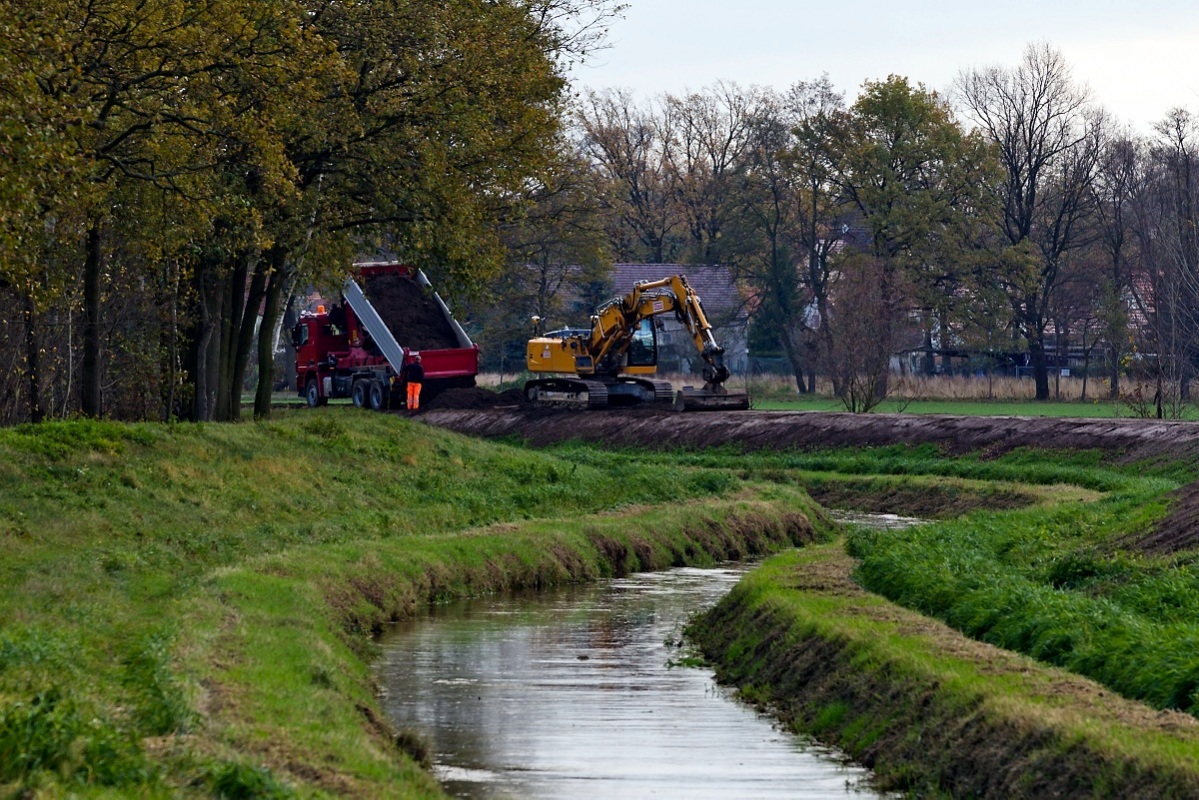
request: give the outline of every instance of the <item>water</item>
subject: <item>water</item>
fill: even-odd
[[[828,514],[835,520],[840,523],[884,530],[899,530],[924,523],[928,520],[917,518],[900,516],[895,514],[831,509]]]
[[[668,665],[686,655],[676,644],[685,618],[726,594],[743,568],[710,570],[682,569],[533,595],[490,597],[438,608],[430,616],[401,624],[383,640],[384,654],[378,667],[386,712],[398,728],[416,731],[432,743],[436,773],[450,795],[468,798],[814,798],[879,797],[866,786],[869,773],[835,753],[776,729],[769,719],[740,704],[714,683],[709,669]]]

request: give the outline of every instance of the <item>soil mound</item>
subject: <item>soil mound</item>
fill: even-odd
[[[1192,483],[1172,492],[1170,509],[1168,513],[1151,532],[1130,542],[1130,546],[1148,553],[1158,555],[1166,555],[1179,551],[1199,548],[1199,483]]]
[[[524,408],[528,403],[522,391],[516,388],[506,390],[500,393],[479,387],[448,389],[437,394],[424,405],[426,410],[476,410]]]
[[[737,446],[746,451],[931,444],[949,455],[980,452],[993,457],[1024,447],[1051,450],[1098,450],[1114,461],[1127,462],[1155,459],[1177,460],[1199,456],[1199,424],[1173,421],[878,414],[854,414],[830,412],[768,412],[746,411],[677,413],[669,411],[644,411],[634,414],[625,409],[531,413],[492,412],[474,415],[463,411],[443,415],[428,421],[467,434],[488,436],[519,435],[535,446],[576,439],[616,446],[638,446],[665,449],[697,449],[724,445]]]
[[[438,349],[449,349],[459,347],[457,336],[436,301],[414,280],[393,274],[366,276],[364,291],[373,306],[401,346],[415,350]]]

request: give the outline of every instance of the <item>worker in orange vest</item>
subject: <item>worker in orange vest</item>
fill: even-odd
[[[404,371],[407,388],[407,399],[406,406],[409,411],[418,410],[421,387],[424,377],[424,370],[421,364],[421,354],[415,354],[412,361],[404,367]]]

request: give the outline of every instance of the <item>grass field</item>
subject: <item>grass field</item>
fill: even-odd
[[[887,399],[874,409],[875,413],[936,414],[952,415],[1111,418],[1136,416],[1126,408],[1110,403],[1067,401],[1055,402],[963,400],[921,400]],[[834,398],[811,395],[804,395],[786,400],[753,400],[753,408],[768,411],[818,411],[845,412],[844,404]],[[1186,418],[1195,418],[1193,413],[1188,412]]]
[[[461,437],[403,417],[332,407],[281,411],[274,421],[233,425],[134,425],[80,421],[0,429],[0,796],[438,796],[438,787],[379,718],[369,672],[372,631],[435,600],[474,593],[590,579],[627,570],[703,563],[832,536],[833,528],[809,501],[805,489],[845,506],[884,510],[903,506],[948,521],[896,534],[849,533],[846,546],[862,562],[855,575],[874,592],[871,608],[892,608],[885,599],[945,620],[966,633],[1097,679],[1112,690],[1160,708],[1197,712],[1199,578],[1192,553],[1157,558],[1128,551],[1125,543],[1163,517],[1169,492],[1196,477],[1190,463],[1116,464],[1093,452],[946,456],[930,446],[818,452],[617,452],[575,443],[540,450]],[[869,618],[817,598],[830,637],[843,625],[870,639]],[[1139,763],[1157,765],[1177,743],[1156,734],[1139,745]],[[1023,705],[1021,684],[998,681],[987,689],[1005,709]],[[1065,739],[1042,754],[1044,765],[1076,754]],[[878,659],[855,662],[864,676],[883,681]],[[1113,743],[1087,738],[1101,759]],[[836,562],[855,569],[840,545]]]

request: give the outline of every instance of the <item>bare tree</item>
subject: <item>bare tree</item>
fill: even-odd
[[[675,201],[677,196],[676,173],[670,167],[669,147],[673,137],[669,127],[670,119],[651,108],[639,108],[628,91],[607,90],[603,92],[589,92],[576,116],[582,133],[584,150],[602,177],[607,198],[616,221],[611,236],[615,258],[625,261],[643,260],[649,263],[665,263],[677,257],[678,231],[682,224]]]
[[[1142,314],[1149,323],[1150,360],[1159,396],[1167,399],[1171,412],[1189,397],[1189,383],[1199,361],[1199,231],[1195,230],[1199,222],[1199,124],[1190,113],[1182,109],[1173,109],[1155,127],[1157,137],[1151,149],[1152,169],[1138,220],[1138,242],[1142,251],[1139,299]]]
[[[1043,400],[1049,397],[1045,337],[1050,299],[1057,286],[1063,255],[1086,242],[1082,224],[1093,198],[1091,188],[1099,152],[1098,119],[1092,112],[1089,91],[1076,84],[1061,53],[1045,43],[1029,45],[1020,64],[1013,69],[994,67],[961,72],[956,82],[956,92],[969,117],[994,141],[1007,176],[1000,190],[1003,209],[1002,230],[1011,254],[1000,259],[1012,309],[1028,348],[1036,383],[1036,398]]]
[[[1132,230],[1136,216],[1133,206],[1144,192],[1147,154],[1144,145],[1128,132],[1106,138],[1102,148],[1093,185],[1095,213],[1099,245],[1106,258],[1107,274],[1101,286],[1100,315],[1108,352],[1110,397],[1119,398],[1120,388],[1121,362],[1125,353],[1129,320],[1125,295],[1130,286],[1130,263],[1136,260],[1136,240]]]
[[[723,262],[731,265],[749,292],[756,325],[778,343],[789,362],[799,391],[815,392],[815,369],[823,354],[826,361],[832,338],[828,328],[831,275],[830,257],[843,237],[840,215],[845,206],[830,178],[829,147],[833,123],[843,108],[842,99],[825,76],[815,81],[797,83],[784,97],[770,94],[760,97],[752,117],[749,141],[741,163],[735,194],[734,216],[728,220],[728,234],[718,251]]]
[[[841,276],[837,284],[837,302],[830,321],[833,343],[830,364],[838,390],[838,397],[849,412],[868,412],[886,398],[892,355],[901,348],[909,331],[904,318],[893,313],[894,304],[908,296],[908,287],[903,275],[894,273],[880,258],[864,253],[855,253],[845,259]]]
[[[664,100],[665,126],[671,137],[664,151],[667,166],[672,176],[671,184],[690,239],[686,260],[693,263],[714,264],[721,260],[722,238],[733,210],[732,190],[747,152],[751,146],[754,121],[762,112],[768,96],[762,90],[754,88],[743,90],[734,83],[718,83],[714,87],[682,96],[667,95]]]

